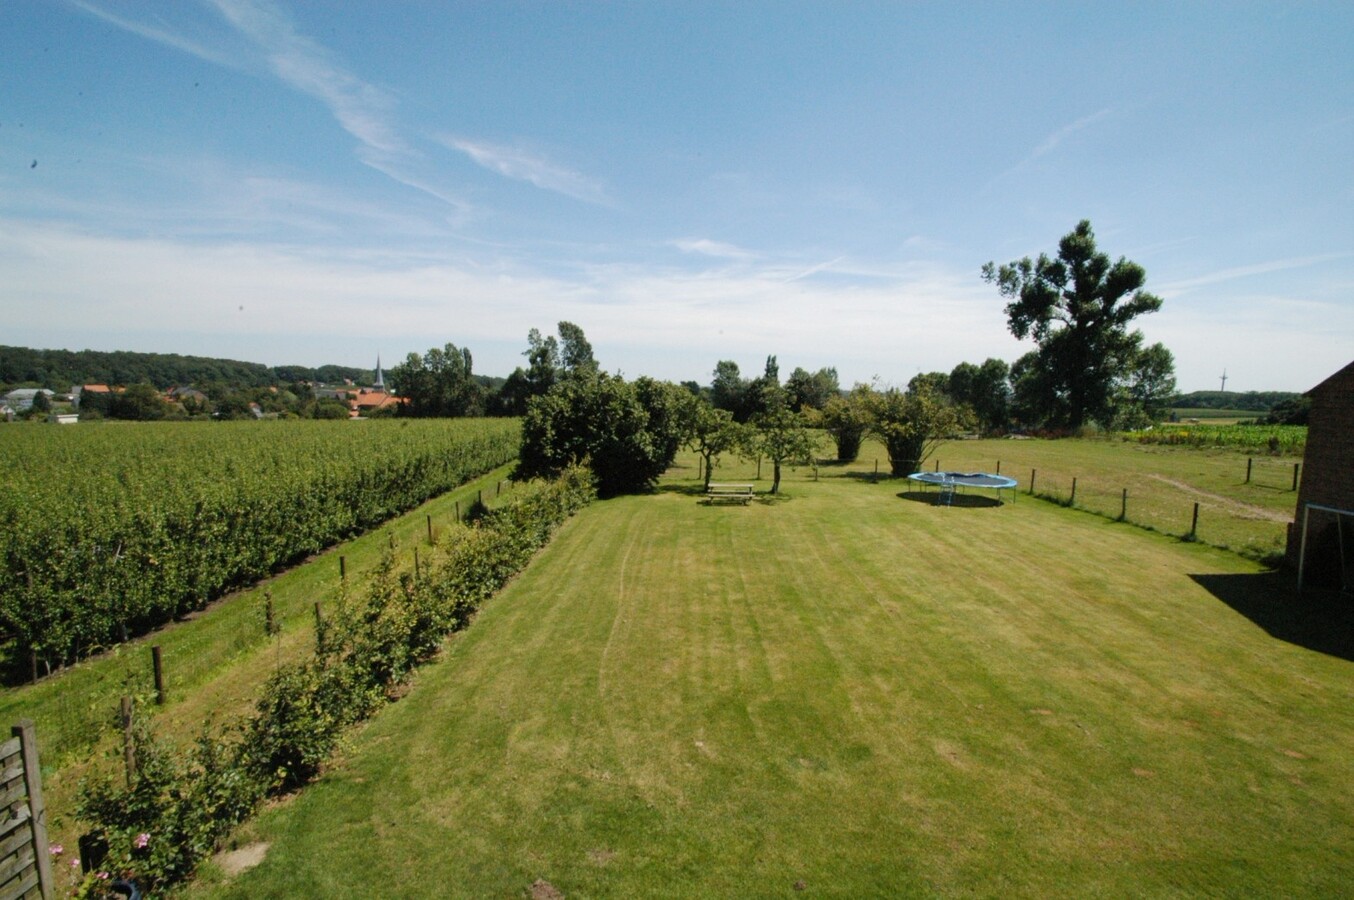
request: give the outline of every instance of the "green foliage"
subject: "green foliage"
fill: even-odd
[[[745,427],[734,421],[732,413],[727,410],[714,408],[704,401],[693,398],[694,406],[687,435],[687,446],[700,455],[704,474],[704,490],[708,491],[713,468],[721,456],[744,447],[748,442]]]
[[[806,464],[812,461],[816,446],[816,434],[808,428],[802,415],[790,409],[783,391],[771,396],[768,401],[770,408],[754,417],[748,437],[750,453],[770,459],[773,464],[773,482],[770,493],[777,494],[780,486],[783,464]]]
[[[551,477],[572,465],[587,461],[595,475],[601,496],[648,491],[670,464],[684,435],[683,409],[686,392],[677,386],[642,378],[630,384],[618,375],[588,373],[560,381],[545,395],[533,399],[522,425],[522,441],[519,456],[518,478]]]
[[[1282,402],[1299,400],[1302,395],[1291,392],[1260,392],[1198,391],[1173,397],[1170,402],[1173,407],[1182,408],[1241,410],[1254,413],[1266,412]]]
[[[137,766],[130,785],[104,775],[81,785],[76,814],[84,821],[95,823],[110,852],[100,868],[117,876],[134,876],[142,889],[163,887],[189,877],[200,860],[212,852],[230,829],[250,815],[264,794],[264,785],[239,764],[241,744],[203,734],[191,752],[183,754],[152,736],[143,719],[136,719],[133,744]]]
[[[1312,402],[1309,397],[1299,396],[1278,401],[1265,417],[1259,420],[1259,424],[1274,425],[1307,425]]]
[[[841,392],[836,368],[825,367],[812,374],[803,369],[797,367],[786,382],[785,388],[789,395],[790,408],[797,412],[807,409],[823,410],[830,401],[840,397]]]
[[[30,650],[47,668],[71,661],[129,634],[137,634],[385,519],[511,459],[518,434],[516,422],[500,420],[405,422],[190,423],[120,429],[9,429],[3,436],[6,450],[27,463],[11,473],[9,489],[0,494],[0,525],[7,537],[0,551],[0,630],[14,637],[12,660],[26,665]]]
[[[407,414],[417,417],[458,417],[483,415],[484,409],[483,387],[474,379],[472,371],[472,357],[468,348],[458,348],[449,342],[443,349],[431,348],[424,357],[411,352],[404,362],[391,370],[389,376],[393,392],[407,400]]]
[[[1129,433],[1126,437],[1139,443],[1211,448],[1225,448],[1276,455],[1301,455],[1305,450],[1307,427],[1299,425],[1261,425],[1249,424],[1227,425],[1189,425],[1174,424],[1157,426],[1151,429]]]
[[[863,385],[857,385],[847,397],[837,396],[828,401],[823,410],[821,420],[822,426],[835,442],[837,450],[837,460],[844,463],[853,461],[858,457],[861,445],[870,425],[870,414],[863,402],[863,394],[870,389]]]
[[[905,476],[916,472],[939,444],[968,426],[964,411],[957,407],[929,381],[921,381],[911,390],[904,392],[896,388],[881,390],[866,388],[862,389],[860,402],[869,415],[869,431],[886,446],[893,476]]]
[[[989,358],[980,366],[965,362],[958,365],[949,375],[947,391],[956,402],[973,410],[979,429],[986,435],[1006,429],[1010,416],[1011,390],[1009,383],[1010,367],[1001,359]]]
[[[307,662],[280,667],[267,681],[252,716],[237,729],[242,738],[203,736],[188,756],[154,740],[144,725],[138,723],[135,743],[139,768],[129,786],[104,776],[81,786],[78,815],[106,837],[110,850],[107,869],[158,889],[185,879],[235,825],[248,816],[264,796],[294,790],[312,780],[333,751],[344,729],[372,715],[418,663],[433,655],[446,633],[467,623],[472,612],[522,568],[561,524],[595,496],[588,472],[573,466],[554,482],[527,485],[506,506],[490,511],[447,543],[425,578],[397,570],[392,552],[387,554],[362,598],[341,598],[322,648]]]
[[[1072,428],[1094,421],[1108,424],[1113,419],[1117,391],[1138,363],[1142,333],[1128,330],[1128,324],[1137,316],[1160,309],[1161,299],[1141,289],[1146,279],[1144,268],[1121,257],[1116,263],[1098,250],[1089,221],[1084,220],[1061,239],[1055,260],[1042,253],[1035,262],[1026,257],[997,268],[991,261],[983,266],[983,279],[997,286],[1001,295],[1010,300],[1006,308],[1010,332],[1018,338],[1032,337],[1038,345],[1035,362],[1024,364],[1019,381],[1013,373],[1017,393],[1027,416],[1037,416],[1041,423]]]

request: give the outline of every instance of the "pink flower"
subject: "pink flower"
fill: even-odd
[[[96,874],[96,878],[103,880],[108,880],[110,877],[109,873],[101,871]]]
[[[79,857],[70,859],[70,864],[72,868],[78,869],[80,865],[80,861],[78,858]]]
[[[60,856],[64,851],[64,846],[60,844],[53,844],[49,846],[49,853],[53,856]]]
[[[150,837],[149,833],[139,833],[135,839],[134,844],[137,849],[144,849],[150,843]]]

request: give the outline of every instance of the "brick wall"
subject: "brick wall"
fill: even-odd
[[[1303,510],[1307,502],[1354,511],[1354,362],[1307,392],[1312,401],[1304,462],[1294,522],[1289,531],[1287,561],[1292,567],[1297,567],[1302,531]],[[1338,578],[1338,555],[1333,516],[1313,511],[1311,515],[1308,537],[1307,565],[1311,575],[1326,581]],[[1346,534],[1347,543],[1354,536]]]

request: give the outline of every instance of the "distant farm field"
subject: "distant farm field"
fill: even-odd
[[[1288,580],[1240,557],[1025,496],[999,505],[968,494],[949,507],[899,481],[873,480],[870,456],[853,466],[788,472],[782,498],[714,508],[700,502],[694,459],[671,472],[657,495],[600,502],[584,512],[422,672],[406,697],[353,736],[347,753],[318,784],[242,829],[236,843],[267,842],[265,861],[240,875],[206,871],[194,896],[692,896],[990,896],[1339,896],[1354,880],[1354,659],[1347,617],[1322,596],[1296,601]],[[1099,454],[1065,441],[1051,452],[1027,442],[993,445],[949,444],[939,453],[943,468],[991,471],[1000,448],[1003,472],[1035,466],[1090,473]],[[1191,464],[1130,445],[1135,473],[1183,481]],[[754,479],[754,466],[727,465],[720,480]],[[1235,485],[1202,486],[1222,497]]]

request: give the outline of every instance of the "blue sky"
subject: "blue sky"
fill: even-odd
[[[0,344],[173,352],[264,362],[368,366],[449,342],[472,349],[477,373],[505,375],[521,362],[528,330],[568,320],[583,326],[605,370],[707,383],[717,360],[733,359],[751,376],[775,353],[783,373],[835,365],[844,384],[878,378],[888,383],[994,356],[1011,362],[1032,347],[1008,335],[1001,296],[979,276],[982,263],[1055,252],[1058,239],[1087,217],[1106,252],[1142,263],[1163,310],[1137,323],[1174,352],[1180,388],[1245,390],[1306,390],[1354,358],[1354,7],[1346,3],[539,3],[12,0],[0,5]]]

